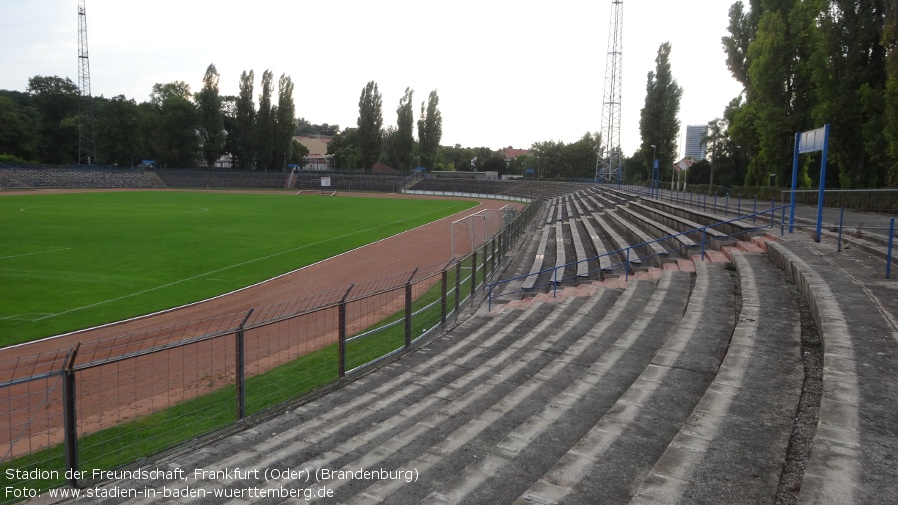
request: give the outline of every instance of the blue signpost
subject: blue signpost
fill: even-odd
[[[796,201],[796,192],[798,173],[798,154],[822,151],[822,156],[819,189],[815,241],[819,243],[821,238],[823,206],[824,198],[830,125],[826,124],[822,127],[814,130],[796,134],[794,152],[790,204],[789,233],[793,233]]]

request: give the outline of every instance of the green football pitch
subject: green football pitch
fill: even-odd
[[[470,208],[475,203],[443,200],[300,196],[289,193],[255,194],[188,192],[97,192],[53,194],[7,195],[0,198],[0,347],[158,311],[215,296],[268,279],[341,253]]]

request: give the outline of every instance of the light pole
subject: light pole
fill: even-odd
[[[675,185],[676,175],[676,163],[671,164],[672,173],[671,188],[671,192],[673,193]]]
[[[716,158],[716,137],[712,143],[712,150],[710,166],[709,190],[708,192],[710,195],[713,191],[713,174],[714,166]]]

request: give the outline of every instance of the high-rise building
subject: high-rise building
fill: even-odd
[[[685,157],[697,160],[702,160],[706,158],[707,150],[706,146],[701,143],[702,138],[708,131],[708,125],[687,125],[685,148]]]

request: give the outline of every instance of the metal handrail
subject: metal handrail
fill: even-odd
[[[751,214],[742,215],[735,218],[688,230],[684,232],[633,245],[592,257],[563,265],[549,268],[536,272],[494,282],[484,286],[483,289],[488,289],[488,311],[491,310],[493,290],[495,286],[549,272],[554,272],[554,277],[551,282],[553,290],[557,290],[558,281],[556,272],[586,261],[594,261],[600,258],[617,254],[626,253],[627,260],[623,263],[612,263],[612,266],[625,264],[625,280],[628,280],[631,260],[630,255],[631,250],[692,233],[702,232],[701,249],[701,258],[705,258],[705,245],[707,241],[707,229],[766,214],[771,214],[770,224],[766,226],[760,226],[743,230],[736,233],[729,234],[721,238],[728,238],[741,234],[773,226],[775,213],[777,210],[784,212],[788,205],[772,208]],[[659,255],[655,253],[636,258],[641,260]],[[525,290],[515,290],[509,294]],[[781,233],[783,224],[783,219],[781,219]],[[673,249],[675,250],[682,249],[684,247]],[[720,240],[720,237],[713,240]]]

